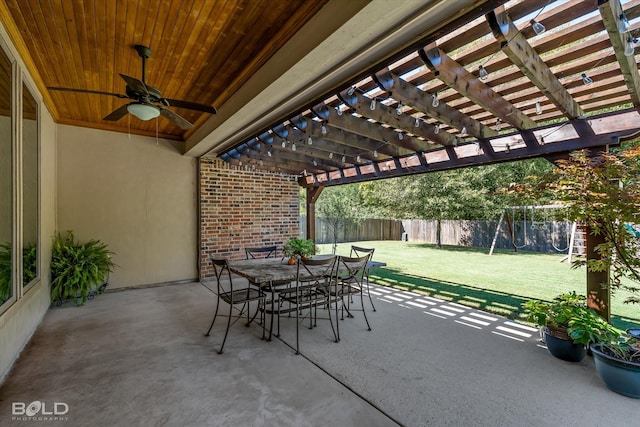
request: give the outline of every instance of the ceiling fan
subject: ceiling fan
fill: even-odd
[[[150,120],[161,115],[172,121],[182,129],[187,130],[194,126],[190,122],[171,110],[164,108],[171,106],[215,114],[216,110],[213,106],[182,100],[166,98],[162,97],[160,90],[146,84],[145,78],[146,68],[146,59],[151,56],[151,48],[141,45],[135,45],[134,48],[142,59],[142,76],[141,80],[123,74],[119,74],[126,82],[125,91],[127,95],[101,91],[59,87],[48,87],[49,90],[88,93],[113,96],[121,98],[134,100],[118,108],[102,119],[108,121],[116,121],[130,113],[142,120]]]

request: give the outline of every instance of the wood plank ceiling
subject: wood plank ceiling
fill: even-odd
[[[233,164],[297,175],[302,186],[318,187],[425,172],[463,166],[543,156],[553,160],[571,150],[616,144],[640,130],[640,79],[636,55],[640,33],[640,0],[525,0],[513,0],[483,16],[444,32],[426,36],[421,46],[389,59],[383,66],[363,71],[361,78],[341,87],[321,99],[311,100],[307,108],[292,112],[242,143],[226,151],[212,153]],[[536,33],[533,23],[541,23],[547,31]]]
[[[0,17],[11,21],[23,43],[22,54],[55,120],[59,123],[150,135],[184,141],[210,114],[183,108],[167,107],[195,125],[194,129],[185,131],[166,119],[143,121],[129,115],[115,122],[102,120],[109,113],[130,101],[112,96],[71,92],[49,91],[45,87],[64,87],[123,94],[126,84],[118,73],[141,79],[142,61],[132,46],[138,44],[151,47],[152,53],[146,64],[146,81],[152,86],[161,90],[164,97],[216,106],[222,105],[325,4],[327,0],[291,0],[283,1],[261,0],[236,0],[214,1],[192,0],[96,0],[82,1],[54,0],[1,0]]]

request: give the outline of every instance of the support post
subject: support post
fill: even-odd
[[[306,189],[306,209],[307,213],[306,232],[306,238],[312,240],[315,245],[316,240],[315,217],[315,203],[321,194],[324,187],[312,187]]]
[[[610,306],[610,295],[609,270],[605,271],[591,271],[587,264],[586,280],[587,278],[587,306],[593,309],[605,319],[609,322],[611,313]],[[600,244],[605,242],[603,235],[593,235],[591,226],[587,225],[586,234],[586,245],[585,249],[587,262],[592,259],[600,259],[601,255],[594,250]]]

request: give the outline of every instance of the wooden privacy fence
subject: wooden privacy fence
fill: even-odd
[[[531,222],[514,221],[513,226],[514,239],[512,240],[507,225],[503,222],[496,244],[495,248],[514,250],[514,243],[519,250],[523,250],[544,253],[567,253],[569,244],[571,229],[571,222],[539,222],[532,226]],[[338,242],[344,242],[374,240],[407,240],[411,242],[421,242],[435,244],[436,240],[436,220],[400,220],[368,219],[355,226],[350,226],[343,229],[338,233]],[[495,234],[498,221],[469,221],[448,220],[442,221],[441,238],[442,245],[452,245],[490,248]],[[316,217],[316,243],[333,243],[332,230],[326,219]],[[306,230],[306,217],[301,217],[301,234]]]

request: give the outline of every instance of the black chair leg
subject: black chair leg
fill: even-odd
[[[217,297],[216,300],[216,308],[215,310],[213,319],[211,323],[210,327],[205,335],[205,336],[209,336],[212,328],[216,319],[219,307],[219,297]]]

